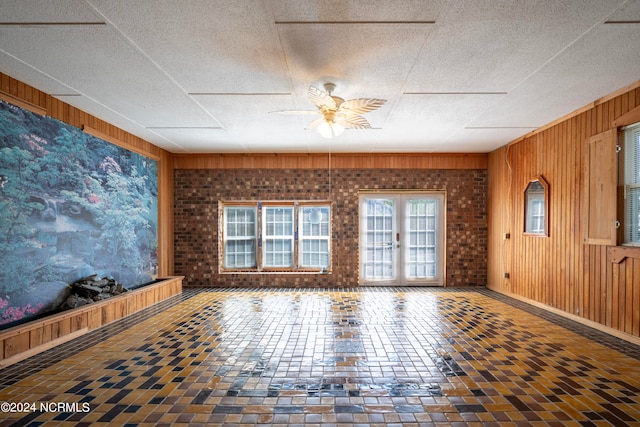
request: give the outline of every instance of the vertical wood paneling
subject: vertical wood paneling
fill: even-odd
[[[175,169],[328,169],[329,165],[333,169],[478,169],[486,169],[488,156],[483,154],[436,153],[394,153],[374,154],[346,153],[332,154],[330,160],[328,154],[317,154],[259,154],[250,155],[242,154],[173,154],[172,159]]]
[[[29,350],[30,338],[29,332],[24,332],[19,334],[5,339],[4,342],[4,350],[5,358],[12,357]]]
[[[163,151],[158,162],[158,231],[158,253],[163,255],[158,260],[158,274],[165,277],[174,275],[174,206],[173,161],[172,156],[167,152]]]
[[[608,258],[606,245],[588,245],[583,242],[584,221],[583,216],[586,140],[600,133],[615,128],[614,121],[640,105],[640,89],[637,84],[625,92],[594,102],[591,108],[586,108],[537,132],[489,154],[488,164],[489,178],[489,245],[488,288],[528,299],[636,337],[640,336],[640,261],[636,252],[617,263]],[[543,175],[550,186],[549,237],[533,237],[523,235],[524,216],[524,202],[523,191],[529,179],[537,175]],[[503,242],[502,234],[511,231],[512,238]],[[511,176],[506,162],[507,154],[511,162]],[[511,279],[501,277],[506,267]]]
[[[632,323],[630,330],[632,335],[636,336],[640,336],[640,286],[638,286],[638,277],[640,277],[640,260],[634,259],[632,263],[628,266],[627,281],[634,284],[632,294],[633,292],[633,300],[632,307],[633,305]]]

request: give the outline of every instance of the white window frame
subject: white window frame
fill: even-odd
[[[299,269],[306,269],[326,271],[330,265],[331,243],[331,213],[330,206],[324,205],[316,205],[309,204],[300,206],[299,213],[298,224],[300,224],[299,231]],[[305,227],[305,219],[309,219],[309,227]],[[320,249],[324,247],[328,248],[326,252]],[[326,257],[325,263],[319,261]],[[319,262],[312,262],[315,258]],[[317,244],[317,250],[314,249]],[[315,246],[310,248],[307,246]]]
[[[254,206],[240,205],[235,205],[231,206],[224,206],[223,218],[229,218],[231,212],[242,210],[253,213],[253,234],[240,234],[232,233],[228,230],[232,222],[224,220],[224,229],[223,233],[226,237],[223,251],[225,255],[223,262],[227,269],[234,270],[252,268],[257,268],[256,258],[257,252],[257,234],[258,228],[257,211]],[[249,259],[252,262],[245,262],[240,265],[237,262],[232,265],[228,265],[229,256],[228,249],[228,243],[233,242],[238,242],[243,241],[254,249],[250,252],[244,252],[244,256],[245,260]],[[250,228],[248,222],[245,222],[245,227]],[[241,256],[236,252],[234,252],[234,257]],[[234,214],[234,219],[236,218]]]
[[[359,246],[359,284],[369,286],[444,286],[446,279],[446,192],[442,190],[359,190],[359,225],[360,229]],[[435,276],[422,277],[411,272],[412,249],[425,245],[411,241],[411,233],[425,230],[411,230],[411,216],[407,207],[407,202],[413,199],[427,199],[431,202],[435,200],[435,213],[432,217],[435,222]],[[374,223],[367,221],[372,217],[368,212],[367,201],[378,199],[390,201],[389,207],[392,211],[390,222],[387,215],[381,215],[382,227],[376,231],[377,225],[372,228],[368,224],[376,224],[374,215]],[[369,239],[373,232],[374,237],[378,232],[382,239],[379,243],[377,237]],[[391,258],[384,254],[379,255],[386,250],[391,250]],[[378,273],[379,268],[384,269]]]
[[[288,269],[294,267],[295,241],[295,206],[283,204],[263,204],[262,211],[262,234],[261,238],[262,242],[262,265],[264,269]]]
[[[623,150],[624,158],[624,181],[623,186],[624,208],[623,244],[631,246],[640,246],[640,200],[636,199],[634,204],[633,194],[640,198],[640,122],[621,128],[624,135],[624,146]]]
[[[527,235],[542,237],[549,237],[549,232],[548,226],[549,224],[548,218],[549,212],[549,185],[541,175],[528,182],[524,192],[525,209],[524,228],[524,234]],[[541,189],[534,189],[531,185],[539,185]]]
[[[285,273],[289,272],[302,273],[331,273],[331,201],[219,201],[219,273]],[[228,213],[238,208],[254,210],[256,222],[255,227],[255,259],[252,266],[244,266],[228,265],[228,258],[225,252],[230,241],[239,240],[239,236],[231,236],[229,230]],[[313,263],[305,262],[304,250],[309,242],[315,242],[316,254],[315,258],[318,262]],[[312,218],[309,213],[314,210],[320,210],[320,225],[304,227],[306,218]],[[280,208],[290,221],[270,223],[272,218],[270,213],[276,213]],[[278,255],[270,251],[273,242],[281,248],[291,249]],[[250,236],[240,236],[246,240]]]
[[[529,232],[539,234],[544,234],[544,217],[545,219],[544,210],[544,196],[541,192],[540,194],[534,194],[529,200],[529,208],[531,213],[529,217],[530,221]]]

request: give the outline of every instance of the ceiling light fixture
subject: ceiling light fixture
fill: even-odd
[[[317,129],[320,135],[326,138],[330,138],[341,135],[344,131],[344,127],[339,124],[334,122],[330,122],[326,120],[319,125]]]
[[[331,95],[336,86],[334,83],[324,83],[324,91],[311,85],[308,90],[308,96],[318,110],[295,110],[277,111],[277,113],[290,114],[319,114],[322,116],[309,124],[309,127],[316,127],[319,134],[325,138],[330,138],[341,135],[345,128],[356,129],[371,129],[371,125],[361,114],[373,111],[381,107],[387,100],[372,98],[363,98],[351,99],[346,101],[342,98]]]
[[[332,83],[326,83],[324,87],[328,95],[333,101],[334,105],[330,104],[328,109],[326,104],[318,107],[323,115],[323,119],[317,128],[318,133],[325,138],[330,138],[341,135],[344,130],[344,126],[336,122],[336,113],[344,101],[344,99],[331,95],[336,86]]]

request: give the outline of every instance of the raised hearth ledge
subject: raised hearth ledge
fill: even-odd
[[[158,282],[137,288],[111,298],[58,313],[10,328],[0,332],[0,369],[13,364],[94,330],[165,300],[182,292],[182,283],[184,276],[174,276],[165,278],[160,278]]]

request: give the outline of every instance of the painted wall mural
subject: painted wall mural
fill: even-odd
[[[70,292],[70,283],[94,274],[115,279],[126,287],[132,289],[154,281],[157,273],[158,185],[157,165],[155,161],[87,134],[79,129],[49,117],[40,116],[0,100],[0,329],[56,311]]]

